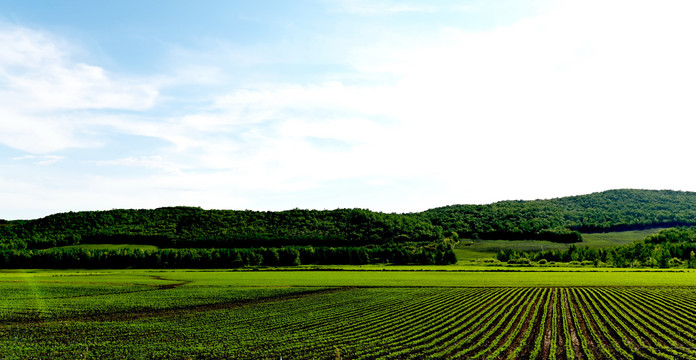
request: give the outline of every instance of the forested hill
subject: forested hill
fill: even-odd
[[[379,245],[394,242],[433,242],[442,238],[442,230],[423,217],[381,213],[358,209],[341,209],[328,211],[308,210],[294,210],[275,212],[216,210],[207,210],[191,207],[171,207],[151,210],[119,210],[74,212],[57,214],[35,220],[10,222],[0,226],[0,248],[42,248],[83,243],[110,243],[147,244],[165,247],[229,248],[248,247],[317,246],[348,246]]]
[[[666,190],[649,190],[621,189],[601,192],[586,195],[574,196],[545,200],[523,201],[506,201],[485,205],[454,205],[428,210],[421,214],[446,231],[456,231],[460,236],[488,238],[517,239],[548,238],[549,240],[566,241],[573,240],[573,232],[601,232],[637,229],[663,226],[696,225],[696,193]]]
[[[148,244],[163,247],[229,248],[250,247],[317,246],[359,246],[414,242],[418,243],[435,242],[458,233],[460,237],[512,239],[546,239],[559,242],[581,242],[581,232],[592,232],[633,229],[662,226],[696,225],[696,193],[675,191],[631,190],[625,189],[546,200],[524,201],[506,201],[485,205],[453,205],[410,214],[388,214],[361,209],[315,210],[292,210],[276,212],[218,210],[207,210],[191,207],[174,207],[151,210],[119,210],[74,212],[57,214],[35,220],[0,221],[0,249],[36,249],[84,243],[107,243]]]

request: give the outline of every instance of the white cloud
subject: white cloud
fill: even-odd
[[[398,13],[423,12],[433,12],[437,9],[431,5],[413,4],[408,4],[403,2],[379,1],[357,0],[335,0],[334,2],[338,7],[338,11],[363,15],[378,15]]]
[[[676,32],[671,24],[658,25],[649,32],[643,29],[641,20],[652,11],[633,5],[633,18],[622,18],[624,6],[609,7],[595,2],[589,9],[571,2],[558,5],[537,17],[488,32],[472,33],[448,28],[424,42],[395,42],[398,47],[373,49],[380,55],[356,61],[363,71],[392,73],[397,81],[380,85],[349,85],[336,81],[312,84],[258,84],[217,98],[210,113],[184,117],[150,133],[178,143],[180,151],[194,151],[199,164],[226,172],[225,179],[241,189],[266,189],[297,191],[340,179],[361,179],[384,184],[396,184],[406,179],[425,178],[434,195],[408,207],[414,209],[457,201],[484,202],[507,198],[556,196],[628,186],[652,187],[661,182],[643,170],[644,163],[677,166],[684,159],[667,155],[688,153],[688,132],[673,132],[695,113],[688,102],[694,90],[684,85],[693,82],[693,55],[685,50],[664,46],[665,39],[681,38],[686,43],[691,32]],[[329,139],[347,144],[341,151],[326,151],[312,144],[311,138]],[[681,55],[667,63],[663,57],[667,52],[676,51]]]
[[[71,147],[80,146],[84,145],[84,141],[74,136],[74,124],[66,122],[59,118],[46,119],[29,115],[15,110],[10,107],[0,107],[0,143],[14,148],[32,153],[48,153]]]
[[[152,107],[158,95],[157,82],[135,79],[128,79],[111,74],[100,67],[76,61],[72,57],[70,44],[50,34],[16,26],[0,25],[0,142],[8,146],[34,153],[45,153],[72,147],[82,147],[94,143],[78,134],[90,117],[85,113],[74,113],[80,111],[109,109],[126,110],[144,110]]]
[[[320,181],[332,178],[325,173],[337,174],[335,178],[380,176],[397,181],[408,177],[429,176],[434,187],[446,189],[437,197],[440,203],[453,202],[455,197],[481,202],[505,198],[557,196],[616,187],[688,187],[688,181],[660,180],[661,174],[646,172],[643,166],[680,167],[689,151],[689,131],[680,131],[696,114],[691,102],[695,94],[694,51],[686,45],[696,28],[684,15],[693,6],[686,2],[672,2],[656,11],[648,2],[561,2],[536,17],[487,32],[472,33],[447,28],[421,42],[395,41],[396,47],[360,48],[354,64],[363,71],[392,73],[397,82],[377,86],[351,85],[335,82],[306,85],[271,85],[239,91],[217,99],[216,105],[229,111],[231,123],[270,124],[254,131],[260,165],[276,159],[281,172]],[[354,144],[350,152],[338,154],[314,151],[303,139],[303,135],[341,140]],[[320,172],[314,170],[316,164],[330,164]],[[357,119],[353,126],[340,126]]]
[[[554,3],[537,16],[489,31],[471,32],[449,27],[421,36],[367,41],[357,48],[344,49],[346,68],[356,69],[356,76],[311,82],[264,82],[221,90],[210,95],[209,107],[181,108],[180,113],[163,118],[146,112],[156,97],[157,87],[146,82],[123,80],[107,71],[73,61],[60,43],[29,32],[28,41],[18,41],[17,49],[0,56],[0,63],[32,69],[42,78],[54,76],[68,94],[47,100],[45,109],[26,111],[26,104],[50,93],[51,85],[34,85],[28,71],[13,73],[28,81],[9,82],[21,101],[0,100],[0,142],[25,151],[48,154],[67,147],[96,145],[89,131],[144,136],[169,143],[146,154],[114,156],[112,160],[92,162],[100,168],[121,167],[158,170],[121,177],[86,176],[80,186],[96,195],[92,199],[65,184],[64,194],[97,207],[148,207],[179,204],[224,208],[252,208],[357,206],[389,211],[414,211],[452,203],[488,202],[505,199],[562,196],[622,187],[692,189],[695,173],[690,169],[691,127],[696,111],[692,104],[696,94],[696,50],[689,46],[696,24],[688,18],[695,6],[686,1],[667,1],[656,7],[645,1],[566,1]],[[182,78],[222,89],[223,68],[187,66],[181,70]],[[64,109],[90,109],[90,103],[140,111],[138,115],[61,114]],[[370,11],[407,11],[386,7]],[[55,205],[67,198],[55,195]],[[369,84],[355,79],[370,78]],[[39,157],[25,160],[50,161]]]
[[[67,43],[48,34],[16,26],[1,26],[0,31],[0,77],[2,84],[3,103],[7,105],[22,106],[23,111],[51,110],[104,109],[140,110],[152,107],[158,92],[156,86],[145,81],[117,78],[100,67],[73,60],[70,53],[70,47]]]
[[[64,159],[64,156],[54,155],[45,155],[41,156],[29,155],[22,156],[13,158],[14,161],[26,161],[24,160],[30,161],[35,164],[43,166],[52,165]]]
[[[138,167],[157,170],[165,173],[174,174],[180,174],[183,170],[180,165],[164,160],[161,156],[155,155],[151,156],[129,157],[112,160],[103,160],[95,161],[94,164],[98,166],[136,167]]]

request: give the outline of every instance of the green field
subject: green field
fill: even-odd
[[[506,249],[529,252],[548,250],[566,250],[571,244],[559,243],[549,241],[537,240],[497,240],[463,239],[456,248],[455,251],[459,264],[465,265],[474,262],[480,262],[486,259],[494,259],[497,252]],[[665,228],[650,228],[652,229],[599,233],[588,233],[582,234],[583,242],[573,244],[578,247],[586,246],[592,248],[604,248],[612,246],[618,246],[630,244],[636,241],[642,240],[647,236],[656,233]]]
[[[446,268],[430,267],[425,271],[407,271],[409,267],[395,268],[403,271],[360,271],[350,266],[341,271],[216,271],[186,270],[0,271],[0,359],[66,359],[84,358],[171,359],[292,359],[553,358],[572,359],[635,358],[696,358],[696,321],[692,320],[696,305],[696,271],[544,271],[540,268],[528,268],[523,271],[454,271],[463,267],[450,266]]]

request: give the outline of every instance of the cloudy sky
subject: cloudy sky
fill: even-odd
[[[170,0],[66,1],[0,0],[0,219],[34,218],[65,211],[186,205],[223,209],[280,210],[294,208],[328,209],[354,207],[391,212],[409,212],[458,203],[487,203],[501,200],[549,198],[620,188],[696,190],[696,167],[693,161],[696,100],[696,1],[597,0],[571,1],[530,0],[394,1],[389,0],[197,1]]]

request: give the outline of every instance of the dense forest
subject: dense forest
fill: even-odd
[[[12,222],[0,227],[0,248],[13,249],[39,249],[65,245],[105,243],[116,244],[147,244],[170,248],[211,247],[230,248],[300,246],[357,246],[412,242],[433,242],[443,239],[442,229],[422,217],[380,213],[359,209],[342,209],[329,211],[307,210],[295,210],[272,212],[218,210],[206,210],[190,207],[171,207],[152,210],[119,210],[74,212],[57,214],[36,220]]]
[[[34,220],[0,221],[0,261],[9,267],[24,256],[49,263],[57,259],[86,259],[95,254],[104,257],[102,253],[78,254],[55,248],[68,245],[89,244],[145,244],[159,247],[158,253],[147,254],[161,259],[154,262],[160,264],[175,264],[178,260],[160,260],[185,249],[234,249],[243,254],[253,253],[240,262],[234,253],[215,253],[226,259],[223,263],[262,264],[279,264],[271,259],[260,261],[262,249],[273,249],[277,251],[325,248],[336,249],[331,261],[321,257],[311,260],[306,255],[304,263],[366,263],[340,254],[368,253],[369,262],[454,263],[452,245],[459,237],[493,239],[543,239],[557,242],[574,243],[582,241],[582,232],[614,231],[656,227],[696,225],[696,193],[664,190],[638,190],[624,189],[548,200],[520,201],[506,201],[485,205],[453,205],[410,214],[388,214],[361,209],[265,211],[205,210],[193,207],[172,207],[149,210],[134,210],[130,209],[60,213]],[[535,259],[567,259],[583,261],[608,261],[610,255],[602,253],[587,255],[590,251],[572,247],[569,253],[534,254]],[[508,260],[526,257],[519,254],[500,254],[499,258]],[[676,258],[687,260],[684,254],[675,249]],[[142,258],[143,254],[134,253],[127,256]],[[681,244],[686,242],[667,242],[671,244]]]
[[[625,189],[546,200],[522,201],[506,201],[485,205],[453,205],[410,214],[389,214],[360,209],[265,211],[204,210],[192,207],[174,207],[151,210],[118,210],[73,212],[57,214],[34,220],[0,221],[0,249],[37,249],[84,243],[115,243],[150,244],[165,247],[226,247],[331,246],[362,246],[366,245],[411,242],[433,242],[449,237],[500,239],[543,239],[560,242],[581,242],[581,233],[626,230],[656,227],[696,225],[696,193],[664,190],[637,190]]]
[[[454,205],[429,210],[422,213],[434,225],[440,226],[446,231],[454,231],[463,237],[493,239],[541,239],[559,242],[581,242],[581,233],[632,230],[647,228],[696,225],[696,193],[665,190],[644,190],[622,189],[584,195],[545,200],[523,201],[506,201],[485,205]]]
[[[423,218],[374,212],[360,209],[342,209],[330,211],[296,210],[274,212],[207,210],[191,207],[171,207],[152,210],[119,210],[74,212],[57,214],[36,220],[6,222],[0,225],[0,267],[48,267],[52,268],[71,267],[154,267],[158,268],[199,267],[281,266],[307,264],[368,264],[372,263],[419,264],[446,264],[456,262],[452,241],[445,238],[441,229]],[[101,249],[93,250],[59,247],[80,244],[138,244],[159,246],[159,250],[124,249],[112,250]]]

